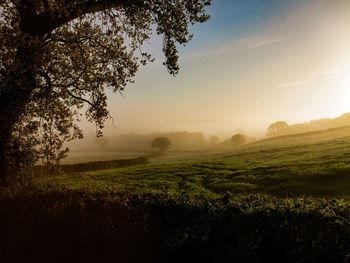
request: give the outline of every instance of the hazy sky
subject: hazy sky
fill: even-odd
[[[151,51],[156,58],[155,62],[140,69],[135,79],[135,83],[128,86],[122,98],[119,94],[109,95],[109,109],[115,120],[117,128],[111,128],[111,123],[107,122],[105,134],[135,132],[144,133],[156,131],[202,131],[208,135],[217,134],[231,134],[239,130],[249,134],[264,133],[269,124],[278,120],[284,120],[291,124],[324,117],[335,117],[350,110],[350,0],[213,0],[213,4],[207,10],[211,17],[209,22],[193,26],[194,39],[185,47],[180,47],[180,73],[176,78],[172,77],[161,64],[163,57],[161,50],[162,39],[156,36],[152,37],[151,45],[144,48]]]

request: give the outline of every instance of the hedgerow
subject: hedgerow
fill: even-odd
[[[267,195],[255,195],[237,196],[230,194],[220,197],[206,197],[198,195],[162,194],[131,194],[108,189],[97,191],[89,188],[74,190],[49,186],[32,186],[24,188],[4,187],[0,192],[0,262],[167,262],[344,262],[348,262],[350,249],[350,205],[344,201],[309,198],[278,199]]]

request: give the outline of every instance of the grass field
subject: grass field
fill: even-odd
[[[107,187],[135,193],[179,193],[213,195],[219,195],[229,193],[241,194],[252,193],[265,193],[280,197],[295,196],[337,197],[346,198],[350,193],[350,126],[340,128],[272,138],[260,141],[231,150],[218,150],[214,152],[192,153],[169,153],[161,157],[150,159],[150,164],[114,169],[63,174],[56,177],[40,177],[35,181],[46,184],[62,184],[69,188],[91,187],[97,189]]]
[[[163,156],[152,156],[122,160],[74,164],[65,168],[65,173],[58,176],[38,175],[33,184],[0,188],[0,228],[1,262],[189,262],[306,262],[350,262],[350,126],[334,129],[267,139],[235,149],[219,149],[209,152],[170,152]],[[106,167],[120,167],[112,169],[98,170]]]

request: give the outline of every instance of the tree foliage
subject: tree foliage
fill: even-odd
[[[160,152],[160,153],[164,153],[165,150],[169,149],[172,144],[170,140],[166,137],[156,137],[151,143],[152,148],[158,148]]]
[[[189,32],[189,24],[208,21],[209,16],[205,14],[205,6],[210,5],[210,0],[69,0],[0,0],[0,148],[0,169],[6,172],[13,162],[13,167],[21,167],[34,162],[43,156],[48,164],[58,163],[68,150],[61,150],[63,143],[83,135],[77,124],[84,114],[89,121],[96,123],[97,136],[101,136],[104,123],[110,116],[107,107],[107,97],[105,91],[122,92],[128,83],[132,82],[140,65],[144,65],[153,60],[152,55],[142,50],[142,46],[150,37],[154,31],[164,37],[163,50],[165,57],[164,63],[170,74],[175,75],[179,72],[177,44],[185,45],[193,37]],[[25,155],[31,157],[22,159]]]
[[[268,127],[267,135],[270,136],[276,136],[281,135],[281,131],[282,131],[288,128],[289,126],[287,122],[283,121],[277,121],[273,123]]]
[[[238,146],[241,145],[246,142],[246,136],[242,134],[238,133],[232,136],[230,141],[232,145]]]

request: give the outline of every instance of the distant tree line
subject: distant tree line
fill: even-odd
[[[335,118],[325,118],[314,120],[308,122],[295,124],[291,125],[284,121],[277,121],[271,124],[268,128],[266,134],[268,136],[276,136],[308,132],[312,131],[321,130],[346,126],[350,125],[350,113],[347,113]]]

